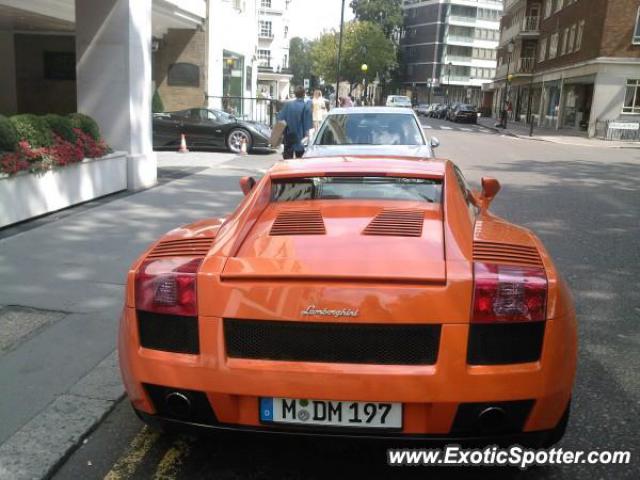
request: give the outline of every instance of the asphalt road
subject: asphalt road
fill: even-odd
[[[579,318],[579,366],[568,433],[559,446],[577,450],[631,450],[633,464],[625,466],[580,465],[537,468],[522,471],[515,469],[387,468],[384,445],[348,441],[275,438],[256,435],[240,435],[203,438],[157,435],[143,427],[124,400],[54,476],[55,480],[84,478],[137,479],[155,478],[202,479],[276,478],[280,479],[365,477],[458,478],[570,479],[593,478],[637,479],[640,473],[640,292],[640,150],[579,147],[513,138],[489,131],[429,120],[428,135],[437,135],[442,144],[437,154],[455,160],[472,184],[478,185],[482,175],[496,176],[504,186],[493,205],[495,213],[533,229],[542,238],[572,288]],[[272,156],[251,156],[227,165],[229,182],[237,182],[237,175],[258,172],[267,166]]]

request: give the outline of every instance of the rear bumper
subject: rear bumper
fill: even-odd
[[[279,397],[355,401],[402,402],[404,406],[403,431],[393,433],[392,437],[417,436],[449,439],[461,404],[497,402],[530,401],[532,405],[517,433],[549,431],[557,425],[569,401],[575,373],[575,318],[562,318],[547,322],[543,351],[539,361],[514,365],[470,366],[465,363],[469,324],[446,324],[442,326],[439,355],[435,365],[383,365],[311,363],[240,359],[226,357],[222,319],[211,317],[199,317],[200,355],[177,354],[146,349],[139,346],[135,309],[125,308],[121,323],[119,345],[120,365],[126,389],[135,409],[153,420],[177,422],[153,416],[158,413],[143,384],[148,384],[203,392],[215,415],[215,424],[208,428],[278,431],[282,429],[261,424],[259,418],[259,397]]]
[[[507,446],[516,444],[536,448],[543,446],[553,435],[553,430],[502,434],[489,434],[483,435],[417,434],[366,432],[360,432],[349,430],[332,431],[327,429],[311,431],[306,429],[294,428],[247,426],[218,423],[211,425],[180,420],[154,415],[138,410],[134,406],[134,411],[143,422],[157,430],[168,430],[195,434],[246,433],[267,435],[337,438],[365,440],[384,440],[415,441],[437,445],[455,444],[471,446],[478,445],[492,445]]]

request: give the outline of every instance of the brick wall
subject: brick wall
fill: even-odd
[[[627,57],[640,58],[640,45],[633,45],[632,41],[638,9],[640,6],[640,0],[608,0],[604,32],[601,43],[601,56],[612,57]]]
[[[540,40],[546,37],[547,41],[547,59],[549,54],[549,39],[554,32],[559,32],[558,51],[556,58],[547,60],[538,64],[538,68],[543,69],[553,68],[571,65],[596,58],[600,55],[600,47],[603,34],[604,20],[607,8],[607,0],[577,0],[570,5],[566,6],[556,13],[547,18],[542,20]],[[585,20],[585,24],[581,48],[577,51],[563,55],[560,54],[564,29]],[[544,7],[542,13],[544,18]]]
[[[170,29],[160,42],[159,49],[153,54],[153,79],[166,111],[172,111],[205,105],[204,93],[206,89],[206,33],[202,31],[183,29]],[[200,71],[199,87],[175,86],[168,84],[168,74],[170,66],[176,63],[189,63],[197,65]]]

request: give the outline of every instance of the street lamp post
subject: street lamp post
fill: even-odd
[[[507,50],[509,54],[508,58],[507,71],[505,81],[505,87],[503,92],[502,105],[502,110],[501,117],[502,115],[501,124],[502,128],[507,129],[507,120],[508,114],[507,110],[506,105],[508,98],[510,86],[510,64],[512,56],[514,49],[514,43],[512,39],[507,46]]]
[[[366,77],[368,69],[368,65],[364,62],[361,66],[361,70],[363,74],[363,87],[364,91],[363,94],[364,102],[363,102],[366,106],[367,100],[367,92]]]
[[[447,82],[446,99],[446,103],[448,107],[450,103],[449,91],[450,87],[450,76],[452,64],[452,62],[449,62],[447,66]]]
[[[335,99],[335,106],[338,107],[339,105],[339,92],[341,61],[341,57],[343,38],[344,18],[345,0],[342,0],[341,5],[341,17],[340,24],[339,41],[337,61],[337,71]]]

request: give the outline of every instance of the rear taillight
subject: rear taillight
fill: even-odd
[[[536,267],[513,266],[479,263],[474,263],[474,290],[472,322],[486,323],[544,321],[546,316],[547,286],[547,281],[544,269]]]
[[[176,257],[172,258],[151,259],[144,262],[136,273],[135,292],[136,309],[149,312],[186,316],[197,316],[196,273],[203,259],[190,257]]]

